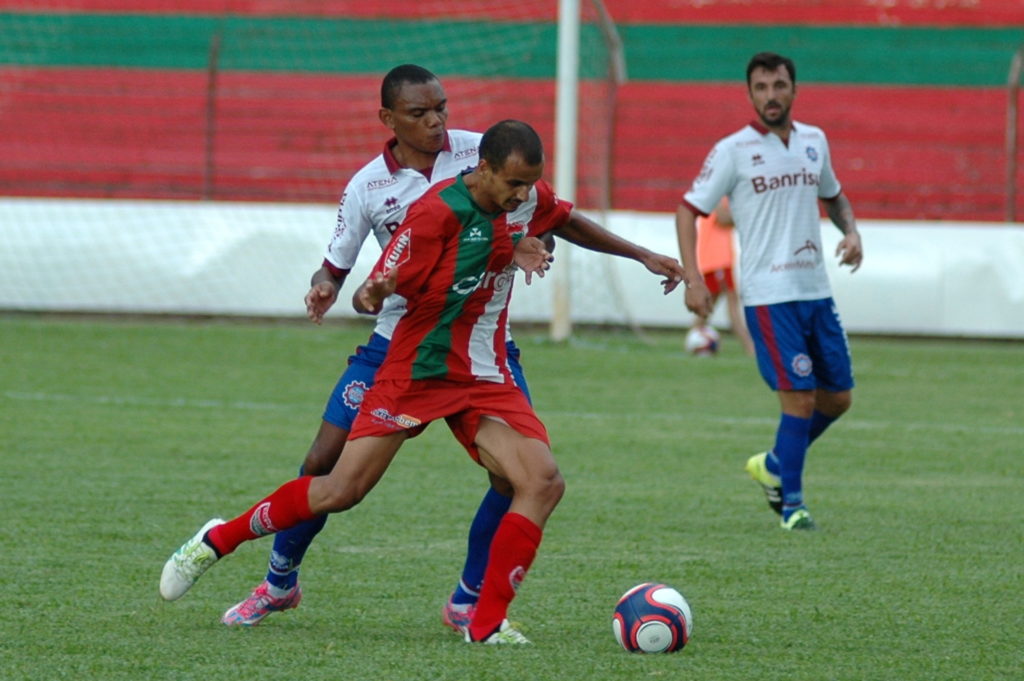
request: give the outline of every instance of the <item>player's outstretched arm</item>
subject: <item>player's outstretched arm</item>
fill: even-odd
[[[357,313],[375,315],[380,312],[383,301],[397,289],[398,267],[394,267],[388,274],[378,272],[370,276],[353,295],[353,306]]]
[[[348,273],[344,271],[340,276],[336,276],[324,265],[315,272],[311,278],[310,289],[307,293],[304,300],[308,318],[316,324],[321,324],[326,313],[335,303],[339,291]]]
[[[523,238],[516,244],[513,257],[515,264],[525,272],[525,280],[528,285],[532,282],[532,274],[536,273],[540,277],[544,277],[545,271],[550,268],[553,257],[539,238],[528,236]]]
[[[851,203],[844,194],[840,194],[832,199],[822,199],[826,212],[831,220],[844,235],[843,239],[839,243],[835,252],[836,256],[840,257],[840,265],[848,265],[852,267],[851,272],[856,272],[861,265],[863,258],[863,249],[860,235],[855,220]]]
[[[651,272],[666,277],[661,283],[666,294],[674,290],[683,279],[683,266],[674,258],[653,252],[613,233],[574,209],[567,223],[554,231],[556,235],[576,245],[594,251],[636,260],[642,264]]]
[[[696,254],[696,216],[686,205],[680,205],[677,209],[675,221],[681,256],[686,270],[686,289],[684,298],[687,309],[697,315],[707,318],[711,313],[713,308],[710,293],[701,274]]]

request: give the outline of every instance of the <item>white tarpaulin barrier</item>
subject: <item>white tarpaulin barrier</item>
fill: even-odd
[[[335,221],[335,206],[327,205],[40,199],[6,199],[0,201],[0,309],[13,310],[277,316],[301,316],[310,275],[320,264]],[[866,258],[856,275],[837,267],[831,255],[841,235],[825,220],[823,244],[837,301],[848,332],[863,333],[1024,338],[1024,224],[934,223],[861,220]],[[681,291],[662,297],[657,278],[635,262],[601,256],[561,243],[557,249],[555,267],[568,258],[574,323],[615,322],[624,319],[622,306],[629,305],[629,317],[645,326],[686,327],[692,318],[683,308]],[[673,220],[670,214],[612,212],[604,223],[614,232],[662,253],[678,256]],[[518,281],[512,305],[513,320],[545,322],[550,318],[554,279],[548,276],[528,287]],[[348,300],[355,283],[365,277],[380,250],[368,243],[331,315],[353,315]],[[722,309],[712,320],[725,320]]]

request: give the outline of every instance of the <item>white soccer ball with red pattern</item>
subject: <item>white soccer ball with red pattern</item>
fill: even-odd
[[[690,606],[679,591],[662,583],[647,582],[633,587],[618,600],[613,617],[613,632],[618,643],[628,652],[645,653],[667,653],[682,650],[689,640],[694,625]]]
[[[720,342],[720,334],[715,328],[709,325],[701,327],[692,327],[688,332],[685,339],[685,347],[688,352],[696,356],[712,356],[716,354],[719,348]]]

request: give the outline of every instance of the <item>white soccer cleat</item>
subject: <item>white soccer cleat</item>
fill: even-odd
[[[483,640],[477,642],[489,645],[520,644],[530,644],[529,639],[505,619],[502,622],[498,630]],[[465,641],[471,643],[476,642],[471,638],[468,627],[465,629]]]
[[[209,521],[190,539],[173,554],[164,565],[160,582],[160,595],[166,600],[171,601],[176,600],[185,594],[199,578],[218,558],[215,551],[202,540],[210,529],[226,522],[222,519],[216,518]]]

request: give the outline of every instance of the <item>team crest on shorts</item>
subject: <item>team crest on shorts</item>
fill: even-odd
[[[345,386],[343,393],[343,400],[347,408],[357,410],[362,402],[366,392],[370,388],[363,381],[353,381]]]
[[[812,371],[812,361],[810,357],[804,353],[800,353],[794,357],[791,363],[792,372],[801,377],[806,377],[810,375]]]

